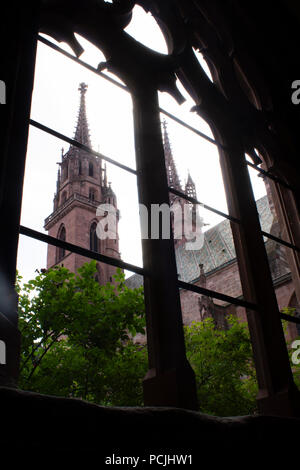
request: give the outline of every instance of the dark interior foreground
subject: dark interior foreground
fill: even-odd
[[[297,463],[300,419],[268,416],[249,416],[229,418],[219,418],[184,409],[162,407],[128,408],[102,407],[79,400],[53,397],[0,387],[1,409],[1,450],[2,458],[9,456],[14,461],[32,463],[34,459],[41,458],[40,462],[50,462],[54,468],[60,468],[61,463],[68,464],[83,457],[89,465],[94,458],[98,468],[106,468],[106,457],[119,456],[140,456],[139,468],[151,468],[162,467],[163,459],[150,463],[150,455],[192,455],[192,464],[188,463],[183,466],[199,468],[209,461],[209,465],[227,463],[239,467],[245,464],[258,465],[265,458],[269,465],[276,462],[278,458],[284,456],[286,464]],[[169,466],[175,465],[170,461]]]

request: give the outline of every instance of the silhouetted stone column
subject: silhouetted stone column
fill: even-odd
[[[143,382],[145,405],[183,407],[181,408],[197,409],[196,387],[194,373],[186,359],[179,290],[177,284],[177,274],[173,236],[169,239],[162,239],[161,233],[158,239],[142,239],[144,269],[149,275],[144,279],[147,325],[147,335],[149,358],[149,370]],[[139,202],[148,208],[149,236],[151,232],[151,204],[169,204],[169,197],[160,122],[157,91],[150,89],[144,89],[138,93],[133,94],[136,157],[137,165],[137,178]]]
[[[215,139],[219,143],[220,159],[228,207],[230,215],[240,220],[240,224],[231,222],[232,231],[237,257],[242,287],[245,300],[258,305],[258,311],[247,311],[248,321],[259,388],[257,399],[260,412],[266,414],[289,416],[300,416],[300,394],[294,383],[275,293],[253,193],[244,154],[245,151],[240,130],[237,124],[238,114],[235,114],[235,106],[233,102],[225,100],[223,95],[219,93],[218,88],[210,83],[199,69],[193,53],[190,49],[183,58],[181,68],[176,73],[197,104],[194,109],[201,116],[208,121],[214,133]]]
[[[0,106],[1,119],[0,134],[0,209],[1,231],[0,258],[0,338],[5,344],[6,356],[5,363],[0,365],[0,385],[16,385],[18,374],[20,347],[20,334],[17,326],[18,322],[17,311],[17,297],[14,289],[16,270],[16,263],[23,182],[31,99],[33,85],[37,32],[37,14],[38,2],[33,1],[22,4],[13,0],[5,5],[5,15],[1,15],[1,79],[6,83],[6,104]]]
[[[238,136],[230,132],[225,125],[224,138],[218,135],[219,141],[230,150],[221,152],[221,164],[227,199],[230,214],[240,220],[241,224],[231,223],[239,267],[242,286],[245,299],[258,305],[258,311],[248,311],[247,313],[259,388],[257,399],[260,412],[264,414],[291,416],[300,416],[300,394],[294,383],[281,321],[264,243],[250,180],[242,149],[238,142]]]
[[[297,207],[297,202],[296,195],[291,190],[286,188],[282,185],[269,179],[268,183],[270,188],[275,209],[280,224],[280,228],[282,232],[281,238],[299,247],[300,245],[300,224],[299,211]],[[300,305],[300,253],[292,249],[286,248],[285,253],[291,272],[296,297]],[[280,173],[280,170],[277,175],[284,179],[284,172]]]

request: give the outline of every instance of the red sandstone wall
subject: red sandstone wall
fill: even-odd
[[[235,262],[212,274],[207,276],[206,281],[206,287],[211,290],[236,298],[242,295],[242,290],[240,280],[239,271],[238,267],[237,262]],[[214,300],[215,304],[220,305],[224,305],[225,303],[218,300]]]
[[[183,319],[183,324],[188,325],[192,323],[192,321],[200,321],[200,316],[198,303],[199,295],[193,292],[184,290],[181,290],[180,293],[181,306]]]
[[[225,294],[234,297],[239,297],[242,293],[238,267],[236,262],[206,277],[206,287],[211,290]],[[198,302],[199,295],[190,291],[180,290],[181,305],[184,324],[189,324],[193,321],[200,321],[200,316]],[[278,303],[279,310],[288,306],[294,289],[291,281],[287,281],[287,282],[275,288],[275,291]],[[298,336],[296,325],[292,323],[288,323],[286,334],[287,341],[291,341]],[[242,322],[247,322],[246,310],[242,307],[236,307],[235,310],[237,316]],[[213,302],[218,305],[225,305],[225,303],[216,299]]]
[[[90,243],[90,226],[93,220],[96,220],[94,211],[91,211],[84,207],[74,206],[72,210],[67,214],[49,230],[49,235],[57,238],[59,229],[63,221],[66,231],[66,241],[80,246],[89,249]],[[85,263],[90,261],[92,259],[76,254],[67,252],[65,258],[58,264],[62,264],[74,273]],[[118,249],[118,242],[102,240],[100,240],[100,252],[106,255],[119,258]],[[110,281],[116,271],[115,267],[100,263],[100,274],[101,272],[100,282],[105,283]],[[56,263],[56,247],[48,245],[47,268],[54,266]],[[110,248],[110,243],[113,243],[113,248]],[[106,249],[106,245],[108,245],[108,249]]]

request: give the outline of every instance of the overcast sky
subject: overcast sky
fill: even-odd
[[[79,106],[78,84],[85,81],[89,85],[86,97],[87,113],[93,148],[98,151],[130,167],[135,168],[132,104],[130,95],[122,90],[40,42],[37,51],[36,71],[31,114],[32,118],[68,136],[73,138]],[[21,224],[43,232],[44,219],[53,212],[53,198],[56,186],[58,163],[61,159],[61,149],[68,150],[68,144],[30,126],[23,194]],[[195,134],[167,118],[169,135],[178,172],[184,186],[189,170],[196,185],[198,200],[228,214],[217,148]],[[125,261],[142,267],[137,193],[135,176],[108,164],[108,178],[117,196],[121,217],[119,229],[121,258]],[[135,6],[133,19],[125,31],[149,47],[165,54],[167,49],[163,36],[151,15],[144,13],[141,7]],[[18,270],[25,280],[35,277],[35,269],[46,266],[47,245],[20,235],[18,258]],[[178,87],[187,100],[181,107],[167,93],[160,93],[160,106],[212,137],[209,126],[198,116],[190,112],[193,102],[178,81]],[[76,36],[85,50],[80,59],[95,67],[105,59],[102,53],[84,39]],[[251,176],[256,200],[265,194],[265,188],[261,178],[252,169]],[[206,210],[201,209],[201,215],[207,225],[206,230],[223,219]],[[71,52],[67,45],[58,45]]]

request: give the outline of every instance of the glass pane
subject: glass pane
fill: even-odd
[[[212,299],[196,294],[194,301],[198,309],[197,315],[192,324],[190,319],[185,318],[185,341],[187,357],[196,375],[196,383],[199,406],[199,410],[205,413],[222,416],[239,416],[257,413],[256,397],[257,393],[257,383],[252,351],[247,324],[240,312],[229,307],[217,305]],[[183,298],[187,291],[181,293],[183,304]]]
[[[248,170],[256,203],[258,213],[261,227],[261,230],[285,241],[289,242],[289,239],[280,226],[276,209],[273,199],[271,185],[272,187],[272,181],[268,177],[263,175],[248,165]],[[264,237],[265,241],[268,238]]]
[[[295,291],[291,271],[291,267],[293,263],[293,249],[286,246],[266,236],[263,236],[272,278],[278,303],[279,310],[287,308],[291,306],[291,302],[300,313],[300,308],[296,302]],[[248,166],[249,173],[256,202],[261,228],[265,232],[282,240],[289,242],[287,235],[281,228],[276,206],[274,202],[272,189],[273,185],[273,181],[269,178],[260,174],[260,173]],[[287,335],[289,330],[295,330],[296,326],[291,324],[287,327]]]
[[[18,273],[22,278],[22,283],[34,279],[37,275],[37,270],[46,269],[47,253],[47,244],[43,242],[39,241],[23,235],[20,235],[19,238],[18,250],[17,263],[17,267]]]
[[[116,237],[110,239],[104,234],[101,240],[96,237],[97,251],[105,255],[117,258],[134,265],[142,266],[140,225],[137,193],[136,176],[94,157],[89,157],[88,163],[86,155],[79,154],[77,163],[81,163],[81,167],[76,164],[75,157],[70,156],[69,149],[65,153],[62,161],[60,148],[63,142],[56,138],[35,128],[30,128],[24,183],[21,224],[28,227],[62,239],[60,230],[64,227],[66,241],[84,248],[94,250],[95,246],[91,232],[92,223],[98,224],[102,217],[97,215],[97,208],[102,204],[109,204],[116,209],[114,213],[116,217]],[[42,267],[50,267],[56,264],[59,258],[64,258],[64,265],[74,271],[89,259],[74,254],[66,253],[57,254],[57,248],[49,246],[48,260],[44,249],[44,255],[39,257],[39,262]],[[35,257],[26,256],[32,272],[38,267]],[[110,281],[111,274],[107,273],[105,279]],[[103,266],[103,270],[109,269]]]
[[[143,266],[142,259],[141,236],[137,187],[137,183],[136,176],[107,163],[107,173],[109,176],[109,182],[110,182],[117,199],[117,205],[120,212],[120,217],[118,226],[120,255],[122,260],[133,265],[141,267]]]
[[[198,226],[192,223],[192,231],[190,231],[188,207],[184,205],[182,212],[185,218],[182,228],[182,237],[179,229],[174,228],[175,244],[175,248],[178,276],[179,280],[189,283],[236,298],[242,298],[242,289],[230,221],[219,216],[218,223],[206,224],[211,212],[198,205]],[[173,226],[180,227],[181,221],[178,215],[175,215]],[[215,299],[214,302],[219,305],[228,305],[228,302]],[[187,295],[194,296],[190,291]],[[194,238],[196,232],[197,236]]]
[[[150,12],[146,13],[144,9],[140,5],[135,5],[132,11],[132,18],[128,26],[124,30],[137,41],[143,44],[147,47],[162,54],[167,54],[167,46],[163,35],[158,25],[153,16]]]
[[[218,152],[217,147],[174,121],[167,119],[161,113],[162,128],[169,185],[184,193],[188,191],[201,202],[211,207],[228,214],[228,211]],[[210,215],[208,220],[212,223],[218,220],[214,215]],[[189,189],[190,183],[192,187]]]
[[[294,380],[298,388],[300,387],[300,323],[295,323],[290,321],[282,320],[282,324],[285,336],[286,343],[289,354],[290,362]],[[300,306],[294,294],[294,296],[291,298],[289,307],[282,310],[282,312],[291,316],[300,319]]]
[[[21,333],[20,369],[18,385],[21,389],[50,395],[79,398],[102,405],[139,406],[143,405],[142,380],[147,370],[147,351],[145,346],[144,323],[141,316],[144,310],[143,294],[137,291],[129,293],[121,288],[117,291],[108,285],[97,287],[97,282],[93,285],[89,276],[82,275],[80,280],[76,279],[71,282],[68,274],[64,271],[49,274],[46,270],[46,260],[47,244],[21,235],[19,243],[18,258],[18,270],[23,279],[18,279],[19,292],[18,304],[19,321],[18,326]],[[34,279],[36,284],[33,289],[23,284]]]
[[[101,153],[130,167],[135,168],[134,138],[133,133],[132,104],[130,94],[66,57],[39,42],[37,55],[35,81],[32,101],[31,118],[65,135],[70,138],[74,138],[79,119],[80,100],[79,83],[86,83],[85,104],[86,119],[84,120],[84,126],[90,134],[91,145],[92,149]],[[88,41],[84,43],[85,52],[83,56],[89,53],[94,53],[94,46],[90,52]],[[63,147],[67,148],[68,144],[64,142]]]
[[[187,92],[181,83],[180,80],[176,80],[176,84],[177,88],[185,100],[181,105],[167,92],[158,92],[159,100],[159,105],[165,110],[186,123],[197,130],[201,132],[210,138],[214,140],[214,137],[209,126],[204,119],[191,110],[196,104]],[[192,133],[194,131],[188,131]]]

